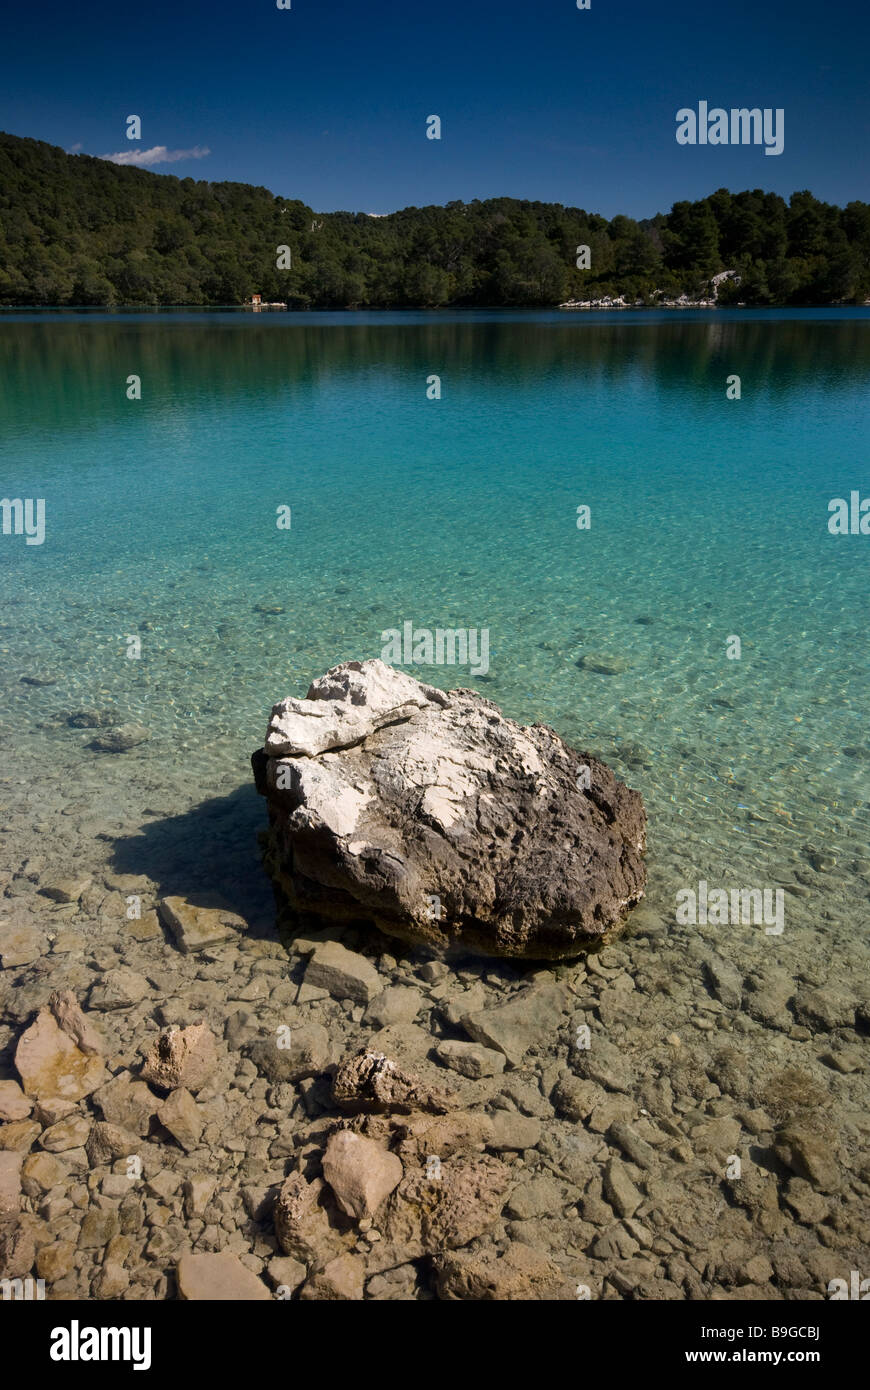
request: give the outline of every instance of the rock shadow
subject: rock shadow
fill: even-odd
[[[136,835],[119,838],[114,842],[112,864],[118,873],[146,875],[157,884],[158,897],[178,895],[198,905],[211,906],[216,896],[248,922],[251,936],[276,936],[275,902],[271,884],[262,865],[258,834],[267,827],[265,804],[252,785],[243,784],[227,795],[209,798],[179,815],[153,819]]]

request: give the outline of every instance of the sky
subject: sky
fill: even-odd
[[[114,155],[175,176],[254,183],[323,211],[389,212],[404,207],[501,196],[558,202],[605,215],[653,216],[680,199],[697,199],[719,188],[762,188],[787,196],[804,188],[833,203],[870,199],[870,87],[866,72],[870,19],[868,0],[733,0],[593,0],[586,11],[573,0],[290,0],[291,9],[278,9],[276,0],[152,0],[146,5],[96,1],[10,5],[3,17],[7,51],[0,97],[0,129],[92,155]],[[678,145],[676,113],[703,100],[712,106],[784,109],[784,153],[765,156],[763,146]],[[127,115],[141,116],[142,140],[127,140]],[[427,116],[441,117],[441,140],[426,139]]]

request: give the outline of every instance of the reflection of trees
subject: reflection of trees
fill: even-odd
[[[511,391],[542,376],[568,384],[605,380],[616,390],[639,377],[665,391],[701,388],[735,370],[752,383],[752,394],[789,398],[808,387],[829,391],[870,378],[870,334],[866,317],[806,320],[762,316],[752,321],[739,311],[675,318],[662,315],[610,316],[513,314],[463,317],[460,322],[439,314],[399,323],[394,318],[272,314],[252,319],[245,314],[202,316],[195,324],[163,313],[143,322],[120,315],[111,321],[52,317],[42,322],[0,322],[0,370],[4,382],[0,418],[10,420],[25,404],[37,423],[62,422],[66,427],[129,410],[124,383],[131,371],[142,377],[145,401],[168,405],[196,401],[327,391],[334,380],[377,367],[386,379],[400,375],[419,383],[433,370],[452,381],[484,379],[489,387]]]

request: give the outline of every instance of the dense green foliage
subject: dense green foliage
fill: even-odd
[[[758,305],[862,302],[870,296],[870,205],[853,201],[844,209],[817,201],[809,192],[795,193],[789,201],[759,190],[734,194],[722,189],[701,201],[676,203],[669,214],[638,222],[620,215],[611,220],[563,205],[502,198],[404,210],[383,218],[347,213],[317,214],[299,201],[276,197],[263,187],[180,179],[65,151],[41,142],[0,134],[0,305],[239,304],[254,293],[298,307],[537,305],[610,294],[649,301],[656,289],[671,295],[703,293],[712,274],[735,270],[742,280],[723,285],[719,301]],[[591,270],[574,268],[579,245],[591,247]],[[277,247],[291,247],[292,269],[276,269]]]

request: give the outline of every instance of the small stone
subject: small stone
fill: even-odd
[[[269,1261],[267,1268],[268,1277],[272,1282],[276,1291],[284,1291],[284,1297],[289,1297],[305,1280],[307,1272],[305,1265],[289,1257],[276,1257]]]
[[[560,1215],[566,1203],[560,1184],[551,1176],[540,1176],[521,1184],[511,1194],[505,1209],[507,1215],[516,1220],[535,1220],[543,1217]]]
[[[368,1004],[380,990],[380,978],[376,970],[369,960],[360,954],[348,950],[338,942],[326,941],[316,947],[310,958],[305,977],[306,983],[327,989],[332,997],[338,999],[348,998],[363,1004]]]
[[[91,1207],[85,1215],[80,1231],[78,1243],[79,1249],[91,1249],[102,1248],[119,1233],[119,1220],[117,1211],[113,1208],[102,1209]]]
[[[74,1267],[76,1247],[69,1241],[61,1240],[43,1247],[37,1253],[36,1264],[37,1275],[48,1283],[52,1283],[64,1277],[71,1272]]]
[[[605,1168],[603,1186],[604,1196],[620,1217],[632,1217],[644,1199],[632,1181],[623,1163],[618,1158],[611,1158]]]
[[[157,1111],[158,1120],[173,1136],[182,1147],[189,1152],[197,1147],[205,1125],[205,1121],[190,1092],[183,1087],[172,1092],[168,1099]]]
[[[329,1035],[324,1027],[315,1022],[297,1027],[279,1028],[276,1033],[268,1038],[255,1041],[250,1048],[250,1057],[260,1073],[274,1084],[285,1082],[295,1083],[320,1074],[327,1064],[330,1054]]]
[[[630,668],[630,662],[618,655],[599,652],[587,652],[582,655],[576,663],[577,667],[583,670],[591,671],[597,674],[612,675],[626,673]]]
[[[148,740],[151,732],[144,726],[135,722],[114,727],[103,734],[98,735],[87,745],[94,751],[118,754],[126,752]]]
[[[447,1067],[472,1080],[500,1074],[504,1071],[506,1060],[504,1053],[483,1046],[479,1044],[448,1040],[438,1044],[435,1049],[436,1056]]]
[[[28,1155],[21,1167],[21,1187],[27,1196],[36,1197],[63,1184],[69,1177],[69,1169],[65,1164],[46,1152],[38,1152]]]
[[[346,1215],[356,1218],[373,1217],[384,1201],[403,1179],[403,1167],[399,1158],[378,1144],[349,1130],[341,1130],[331,1134],[323,1159],[323,1176],[333,1191],[339,1206]]]
[[[55,1124],[44,1130],[41,1136],[41,1147],[50,1152],[62,1152],[66,1150],[83,1147],[86,1145],[92,1126],[89,1119],[82,1116],[74,1115]]]
[[[47,944],[44,935],[34,928],[26,926],[0,928],[0,967],[7,969],[29,964],[38,959],[45,953]]]
[[[300,1292],[300,1299],[322,1301],[362,1300],[364,1295],[365,1260],[350,1254],[343,1254],[330,1261],[322,1269],[311,1274]]]
[[[552,1103],[558,1114],[576,1123],[586,1119],[604,1098],[606,1094],[596,1082],[582,1079],[567,1072],[559,1078],[551,1094]]]
[[[10,1150],[27,1153],[41,1133],[39,1124],[31,1120],[23,1120],[0,1125],[0,1150]]]
[[[197,1175],[185,1180],[183,1184],[184,1208],[186,1216],[190,1219],[202,1217],[211,1200],[216,1188],[216,1179],[203,1175]]]
[[[774,1142],[774,1151],[781,1162],[798,1176],[805,1179],[821,1192],[835,1192],[841,1185],[840,1171],[833,1155],[830,1141],[804,1126],[792,1121],[777,1131]]]
[[[104,1048],[103,1038],[81,1009],[73,992],[68,991],[54,991],[49,995],[48,1006],[59,1027],[76,1045],[83,1052],[90,1055],[103,1054]]]
[[[33,1113],[35,1119],[47,1129],[74,1114],[78,1113],[76,1102],[62,1100],[55,1098],[47,1098],[36,1102]]]
[[[703,962],[704,969],[715,997],[728,1008],[738,1008],[742,1002],[743,988],[743,977],[734,965],[711,953]]]
[[[143,1082],[133,1080],[129,1073],[120,1073],[94,1093],[94,1101],[102,1112],[105,1121],[144,1137],[148,1134],[152,1117],[161,1103]]]
[[[182,1087],[196,1094],[212,1076],[218,1061],[214,1035],[206,1023],[200,1022],[183,1029],[171,1028],[160,1035],[149,1050],[141,1074],[144,1080],[165,1092]]]
[[[22,1179],[22,1153],[12,1150],[2,1150],[0,1154],[0,1224],[12,1217],[17,1217],[21,1207]]]
[[[148,1194],[168,1203],[175,1194],[182,1183],[181,1175],[169,1169],[163,1169],[148,1179],[145,1186]]]
[[[0,1081],[0,1120],[7,1121],[16,1121],[28,1118],[33,1108],[33,1101],[26,1096],[17,1082],[13,1080]]]
[[[796,994],[793,1007],[798,1022],[810,1028],[813,1032],[832,1031],[839,1028],[855,1028],[856,1002],[843,994],[831,989],[802,989]]]
[[[233,1254],[225,1251],[214,1253],[185,1253],[178,1262],[176,1274],[179,1293],[182,1299],[188,1301],[268,1301],[272,1298],[263,1282]]]
[[[33,1228],[23,1222],[7,1222],[0,1224],[0,1277],[7,1279],[23,1278],[28,1276],[35,1262],[36,1252]]]
[[[148,982],[142,975],[125,966],[121,965],[109,972],[97,983],[91,989],[88,1002],[90,1007],[101,1010],[127,1009],[140,1002],[149,992]]]
[[[89,1163],[93,1167],[98,1167],[111,1162],[137,1154],[141,1146],[140,1137],[120,1126],[105,1122],[96,1122],[91,1127],[85,1146]]]
[[[423,998],[419,991],[411,987],[391,986],[377,994],[368,1007],[365,1020],[377,1027],[386,1027],[392,1024],[413,1022],[423,1007]]]
[[[93,1282],[92,1291],[94,1297],[101,1300],[109,1300],[120,1297],[129,1288],[130,1276],[123,1266],[113,1261],[106,1260]]]

